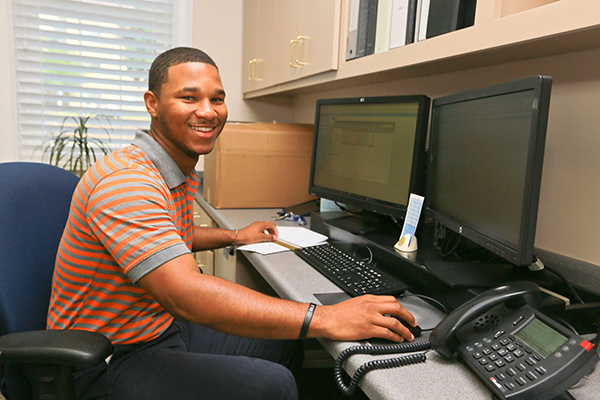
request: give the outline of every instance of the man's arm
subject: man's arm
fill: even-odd
[[[206,228],[194,226],[194,236],[192,244],[192,251],[210,250],[224,247],[232,245],[248,244],[262,242],[274,241],[277,237],[278,232],[274,223],[270,221],[259,221],[251,224],[244,228],[237,230],[231,230],[216,228]]]
[[[246,337],[270,339],[298,339],[308,305],[267,296],[242,286],[217,277],[201,274],[198,270],[196,262],[189,253],[163,264],[139,280],[138,284],[146,290],[169,312],[178,319],[194,322],[228,333]],[[386,317],[384,313],[399,317],[416,326],[415,318],[392,296],[361,296],[333,306],[317,306],[308,333],[307,337],[324,337],[336,340],[357,340],[377,337],[395,341],[412,338],[411,332],[394,318]]]

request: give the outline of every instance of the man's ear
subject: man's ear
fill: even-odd
[[[152,117],[156,117],[158,113],[157,107],[158,105],[158,99],[155,93],[149,90],[144,93],[144,101],[148,112],[151,116]]]

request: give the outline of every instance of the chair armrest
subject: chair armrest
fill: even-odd
[[[79,330],[40,330],[7,334],[0,337],[0,362],[66,364],[81,368],[90,367],[103,361],[112,354],[114,349],[112,344],[108,338],[101,334],[94,332]]]

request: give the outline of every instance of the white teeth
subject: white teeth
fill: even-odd
[[[213,130],[213,128],[201,127],[191,127],[193,130],[198,131],[205,132],[209,132]]]

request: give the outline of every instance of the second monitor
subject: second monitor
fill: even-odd
[[[404,219],[410,193],[422,194],[425,176],[425,150],[430,99],[422,95],[406,96],[365,97],[318,100],[316,106],[315,127],[309,192],[313,195],[339,202],[360,209],[360,213],[328,221],[328,223],[356,234],[364,234],[381,229],[392,218]]]

